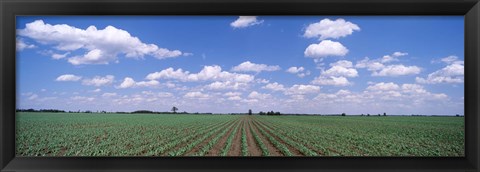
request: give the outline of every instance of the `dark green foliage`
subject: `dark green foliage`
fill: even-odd
[[[173,106],[171,110],[172,111],[174,112],[172,113],[177,113],[175,112],[179,109],[177,107]]]

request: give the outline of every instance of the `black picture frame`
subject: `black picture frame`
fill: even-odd
[[[479,0],[101,0],[0,0],[0,24],[1,28],[0,67],[0,171],[133,171],[337,171],[451,171],[474,172],[479,171],[480,158],[479,139],[479,100],[480,96],[478,83],[480,63],[480,5]],[[15,65],[15,34],[16,26],[14,17],[18,15],[458,15],[465,16],[465,157],[440,158],[416,157],[307,157],[303,158],[295,157],[211,157],[103,157],[15,157]]]

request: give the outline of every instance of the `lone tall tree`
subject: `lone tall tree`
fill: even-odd
[[[252,110],[250,109],[249,108],[248,115],[252,115]]]
[[[175,107],[172,107],[171,111],[173,111],[173,113],[177,113],[175,112],[179,109],[178,108],[174,106]]]

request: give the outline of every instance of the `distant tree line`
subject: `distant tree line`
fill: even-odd
[[[163,112],[152,111],[148,110],[137,110],[130,113],[135,114],[139,113],[146,114],[172,114],[172,112],[167,111]],[[179,114],[189,114],[189,113],[185,111],[183,112],[175,112],[173,113]],[[123,113],[127,113],[129,112],[125,112]]]
[[[52,109],[42,109],[38,110],[32,109],[16,109],[16,112],[47,112],[58,113],[62,113],[66,112],[64,110]]]
[[[260,110],[259,115],[283,115],[279,112],[273,112],[275,111],[265,112],[261,111]]]

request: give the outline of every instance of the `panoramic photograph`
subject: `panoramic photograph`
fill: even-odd
[[[21,157],[42,156],[53,157],[106,156],[151,157],[215,156],[236,157],[240,156],[381,157],[465,157],[465,151],[464,76],[464,16],[16,16],[16,151],[16,155]]]

